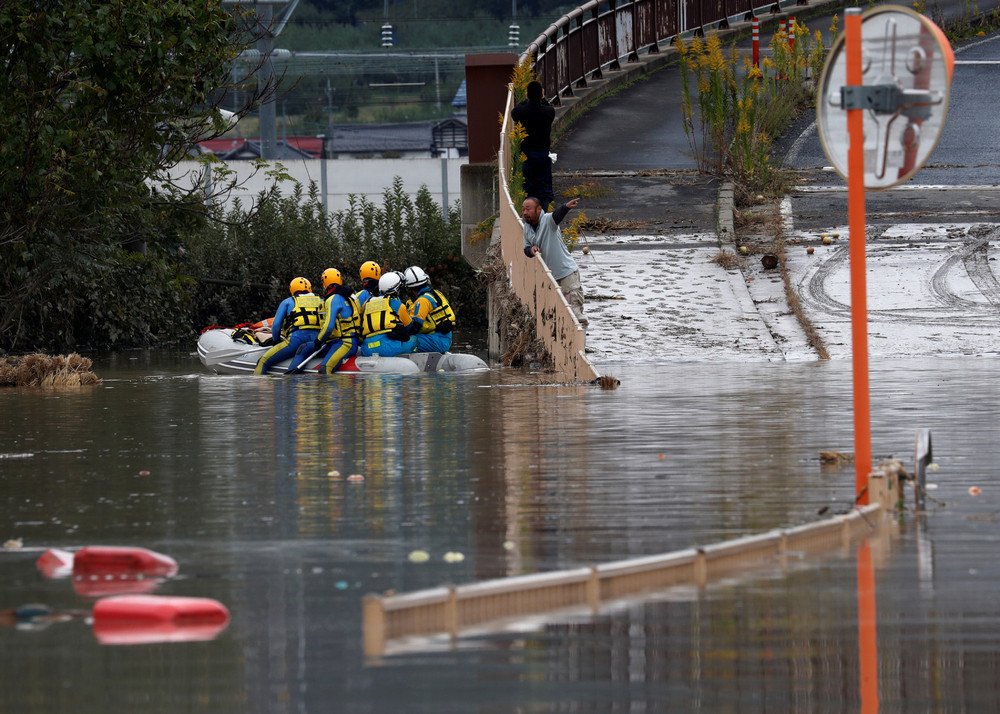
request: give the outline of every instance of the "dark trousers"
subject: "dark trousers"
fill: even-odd
[[[552,184],[552,164],[548,152],[538,151],[524,152],[526,159],[523,166],[524,185],[526,196],[538,198],[542,203],[543,210],[548,211],[550,205],[554,199]]]

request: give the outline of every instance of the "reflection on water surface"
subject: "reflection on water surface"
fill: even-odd
[[[611,609],[600,616],[539,624],[531,632],[474,638],[455,650],[410,653],[367,665],[361,660],[360,599],[366,592],[404,591],[659,553],[812,520],[820,510],[850,507],[854,471],[821,467],[819,450],[852,451],[849,364],[679,364],[614,367],[622,388],[606,392],[587,386],[538,386],[535,376],[509,371],[473,376],[445,375],[252,378],[208,375],[188,354],[139,352],[95,360],[102,387],[74,392],[11,390],[0,394],[5,415],[0,453],[34,455],[0,460],[0,538],[22,538],[26,548],[135,544],[171,555],[181,568],[157,593],[215,598],[231,610],[232,623],[212,642],[99,647],[85,620],[0,628],[0,658],[10,683],[0,696],[3,711],[415,711],[653,711],[670,701],[678,710],[819,709],[836,700],[856,709],[860,700],[857,564],[853,553],[840,553],[761,576]],[[893,362],[872,364],[873,453],[911,459],[915,428],[930,427],[939,468],[929,478],[938,488],[920,527],[909,513],[890,543],[874,548],[879,700],[887,709],[980,708],[997,701],[997,538],[998,362],[984,359]],[[37,552],[1,552],[0,609],[38,602],[61,611],[87,611],[94,604],[63,581],[43,579],[33,565]],[[408,555],[418,548],[430,554],[427,563],[410,562]],[[444,562],[446,552],[463,553],[462,562]]]

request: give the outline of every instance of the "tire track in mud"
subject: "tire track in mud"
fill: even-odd
[[[995,226],[985,232],[983,236],[968,246],[964,256],[963,263],[970,278],[981,293],[995,310],[1000,312],[1000,283],[989,265],[989,243],[1000,238],[1000,227]],[[982,233],[985,231],[973,229],[969,233]]]
[[[989,265],[989,244],[991,240],[1000,240],[1000,226],[974,226],[966,234],[973,236],[932,270],[930,277],[922,282],[927,297],[925,306],[900,309],[868,309],[869,319],[892,323],[904,322],[933,325],[947,319],[968,325],[995,324],[1000,307],[1000,282]],[[805,273],[797,282],[796,289],[804,305],[809,309],[830,317],[850,319],[850,305],[832,295],[827,285],[842,270],[849,259],[848,246],[839,246],[826,258]],[[960,265],[986,302],[973,300],[955,293],[949,278]],[[879,247],[888,248],[885,243]]]

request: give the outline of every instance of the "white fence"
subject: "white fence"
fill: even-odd
[[[325,183],[327,210],[331,212],[348,208],[350,194],[361,195],[380,206],[384,189],[391,187],[396,176],[401,178],[406,192],[414,199],[421,186],[425,186],[440,205],[454,206],[460,197],[460,166],[468,162],[467,158],[402,158],[398,159],[317,159],[280,161],[290,177],[307,187],[313,181],[321,190]],[[255,170],[253,161],[230,161],[226,165],[236,173],[242,188],[222,198],[219,203],[227,209],[237,197],[245,207],[256,201],[257,195],[271,183],[263,170]],[[180,162],[170,173],[172,180],[182,186],[196,185],[204,171],[200,163],[194,161]],[[290,194],[294,188],[292,182],[285,182],[279,187],[282,194]],[[324,183],[324,162],[326,171],[326,178]]]

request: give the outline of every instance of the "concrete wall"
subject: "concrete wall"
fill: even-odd
[[[331,212],[348,208],[349,194],[363,195],[377,205],[381,205],[383,189],[391,186],[395,176],[402,177],[404,188],[412,198],[424,184],[439,204],[453,206],[460,198],[461,166],[469,162],[466,158],[401,158],[397,159],[351,159],[325,160],[327,176],[327,210]],[[222,204],[228,207],[237,196],[246,207],[268,183],[264,170],[254,175],[253,161],[232,161],[227,166],[236,172],[246,189],[233,192]],[[319,159],[281,161],[287,173],[307,187],[312,180],[321,188],[324,161]],[[171,172],[172,179],[184,187],[194,183],[192,172],[197,176],[203,170],[197,161],[179,163]],[[292,192],[293,184],[285,182],[279,190],[286,195]]]
[[[506,176],[509,171],[509,145],[507,129],[514,97],[510,93],[506,109],[501,141],[501,154],[499,158],[499,180],[501,195],[499,215],[501,251],[512,289],[536,320],[536,335],[544,341],[552,356],[555,370],[571,381],[591,381],[601,376],[585,356],[585,334],[548,268],[540,256],[529,259],[523,254],[523,226],[518,208],[514,206],[507,188]],[[490,333],[496,332],[491,316]]]

